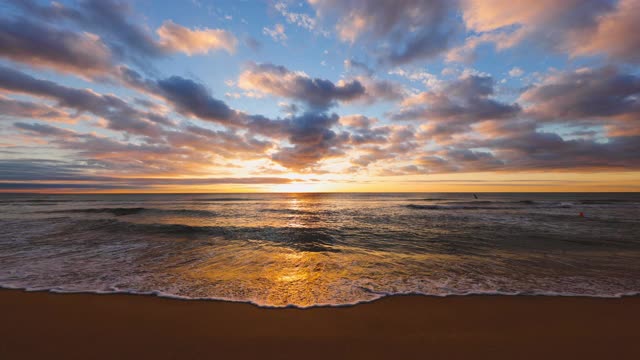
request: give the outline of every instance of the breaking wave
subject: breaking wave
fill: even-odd
[[[549,202],[545,203],[528,200],[523,200],[521,201],[512,202],[490,201],[462,202],[448,202],[435,205],[409,204],[405,206],[412,209],[435,210],[499,210],[522,209],[527,207],[536,208],[571,208],[575,206],[575,204],[571,202]]]
[[[173,215],[198,216],[216,216],[218,213],[209,210],[187,209],[164,209],[156,208],[134,207],[124,207],[126,208],[118,207],[119,208],[111,207],[103,207],[99,208],[93,208],[71,209],[46,211],[42,211],[42,213],[49,213],[56,214],[67,213],[74,214],[72,213],[97,214],[110,214],[116,216],[123,216],[147,213]]]

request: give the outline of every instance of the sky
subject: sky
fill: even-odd
[[[362,191],[366,192],[601,191],[640,191],[640,0],[310,0],[306,1],[192,0],[79,0],[75,1],[0,0],[0,192],[301,192]]]

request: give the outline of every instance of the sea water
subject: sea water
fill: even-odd
[[[482,294],[613,297],[640,293],[640,193],[480,193],[477,199],[470,193],[334,193],[324,194],[35,195],[31,194],[0,194],[0,287],[67,292],[120,292],[150,294],[191,299],[218,299],[249,302],[262,306],[308,306],[353,304],[395,294],[421,294],[435,296]]]

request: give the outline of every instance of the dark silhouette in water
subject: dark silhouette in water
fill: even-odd
[[[478,196],[474,193],[473,195],[475,199],[478,199]]]

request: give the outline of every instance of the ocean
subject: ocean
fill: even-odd
[[[63,292],[136,293],[188,299],[213,299],[248,302],[267,307],[337,305],[355,304],[397,294],[420,294],[434,296],[481,294],[609,297],[640,294],[640,193],[478,193],[478,200],[471,193],[303,193],[289,194],[38,195],[34,194],[0,194],[0,287]]]

